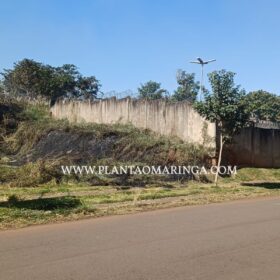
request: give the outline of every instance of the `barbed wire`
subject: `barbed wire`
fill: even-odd
[[[137,97],[137,93],[136,93],[131,90],[127,90],[119,92],[114,90],[106,92],[103,93],[99,93],[97,97],[100,99],[103,99],[115,97],[118,99],[121,99],[126,97],[130,97],[135,98]]]

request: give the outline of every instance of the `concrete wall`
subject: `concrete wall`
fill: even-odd
[[[196,142],[202,144],[215,145],[215,125],[205,120],[196,112],[188,102],[169,103],[164,100],[155,100],[153,101],[139,100],[129,98],[119,99],[112,98],[103,100],[91,101],[76,101],[60,100],[50,109],[53,117],[61,119],[65,118],[72,122],[88,122],[109,124],[118,123],[126,124],[130,123],[139,128],[146,128],[163,135],[176,136],[188,142]]]
[[[280,129],[274,128],[267,128],[255,127],[251,126],[253,127],[244,128],[239,135],[236,136],[232,145],[227,148],[224,156],[225,160],[233,164],[240,166],[261,167],[280,168]]]
[[[59,119],[65,118],[72,122],[88,122],[109,124],[118,123],[126,124],[130,123],[139,128],[146,128],[163,135],[176,136],[185,141],[206,144],[215,148],[216,129],[214,124],[204,120],[192,107],[188,102],[169,103],[164,100],[147,101],[128,98],[120,99],[111,98],[92,102],[86,101],[79,101],[59,100],[51,109],[52,116]],[[226,147],[224,154],[224,161],[233,164],[240,166],[269,167],[280,168],[280,127],[273,123],[259,123],[254,126],[243,129],[240,134],[235,137],[233,145]]]

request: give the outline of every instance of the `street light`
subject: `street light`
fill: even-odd
[[[203,61],[199,56],[196,61],[190,61],[190,63],[200,64],[201,66],[201,75],[200,90],[200,102],[202,98],[203,84],[203,74],[204,76],[203,69],[204,65],[208,64],[212,62],[216,61],[216,59],[209,60],[207,61]]]

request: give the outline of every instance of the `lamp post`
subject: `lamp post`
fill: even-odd
[[[203,84],[204,80],[203,82],[204,70],[204,65],[208,64],[212,62],[216,61],[216,59],[209,60],[207,61],[203,61],[199,56],[196,61],[190,61],[190,63],[200,64],[201,66],[201,75],[200,90],[200,96],[199,98],[201,102],[202,98]]]

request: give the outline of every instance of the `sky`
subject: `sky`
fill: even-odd
[[[248,91],[261,89],[280,94],[279,68],[280,60],[280,1],[274,0],[171,0],[47,0],[43,1],[33,0],[0,0],[0,72],[4,68],[11,68],[15,62],[27,57],[54,66],[70,63],[77,65],[83,75],[94,75],[102,83],[102,91],[106,92],[114,90],[118,92],[129,90],[136,92],[140,84],[152,80],[160,82],[164,88],[172,92],[176,87],[176,70],[182,69],[190,73],[195,73],[197,80],[201,79],[199,65],[188,63],[198,57],[209,59],[217,59],[217,61],[204,67],[206,72],[223,69],[237,73],[235,82]]]

